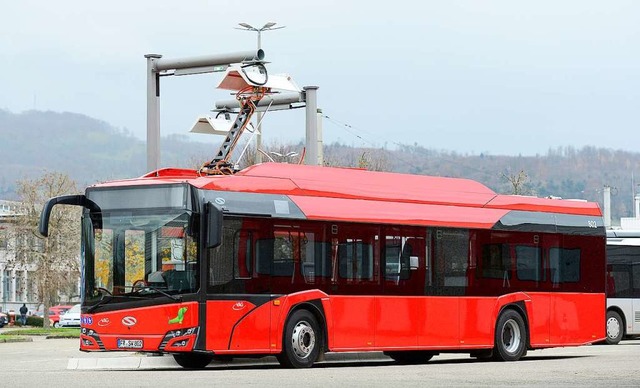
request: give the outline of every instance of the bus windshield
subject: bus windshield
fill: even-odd
[[[84,306],[90,306],[105,303],[105,298],[118,302],[134,299],[145,299],[163,297],[173,298],[177,295],[197,292],[198,286],[198,235],[193,222],[193,213],[183,210],[165,211],[141,212],[124,211],[105,212],[98,214],[85,213],[83,220],[83,243],[84,265],[83,273],[84,291]]]

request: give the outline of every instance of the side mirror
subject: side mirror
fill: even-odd
[[[206,206],[207,231],[207,235],[206,248],[214,248],[218,246],[222,243],[222,237],[223,215],[222,210],[217,207],[212,203],[208,202]]]

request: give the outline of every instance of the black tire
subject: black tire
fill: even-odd
[[[437,353],[426,351],[391,351],[389,352],[384,352],[384,354],[391,358],[398,363],[406,365],[427,363]]]
[[[493,355],[495,360],[502,361],[517,361],[526,354],[528,338],[528,334],[522,317],[518,312],[508,309],[503,311],[500,315],[496,325],[494,349]]]
[[[174,354],[173,356],[176,362],[181,366],[186,369],[202,369],[206,367],[212,360],[214,356],[209,354],[191,353],[182,353],[178,354]]]
[[[318,359],[323,343],[322,332],[318,323],[314,315],[307,310],[301,309],[296,311],[289,317],[285,326],[283,341],[283,351],[276,357],[281,365],[288,368],[307,368],[312,366]]]
[[[623,321],[619,313],[615,311],[608,311],[606,317],[606,343],[610,345],[618,344],[624,336],[624,326]]]

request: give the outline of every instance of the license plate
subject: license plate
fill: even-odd
[[[143,348],[143,340],[120,339],[117,340],[117,348],[134,349],[139,349]]]

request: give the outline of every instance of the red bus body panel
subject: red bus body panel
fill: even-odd
[[[80,349],[86,351],[115,350],[124,350],[129,351],[134,350],[154,352],[158,350],[166,334],[171,330],[194,328],[198,326],[198,304],[193,302],[177,303],[164,305],[91,314],[83,314],[81,320],[82,324],[81,341]],[[175,338],[167,344],[166,351],[170,350],[173,342],[185,340],[187,345],[180,347],[179,351],[188,351],[192,349],[195,343],[195,333]],[[143,347],[134,349],[118,347],[118,340],[143,340]],[[180,319],[179,309],[185,309]],[[102,345],[95,340],[97,335]]]
[[[220,354],[274,354],[282,351],[284,329],[290,312],[303,305],[318,314],[325,324],[327,348],[331,351],[408,350],[421,349],[444,350],[483,349],[493,348],[496,322],[502,310],[507,304],[523,310],[531,348],[587,344],[604,339],[606,300],[604,292],[582,293],[581,284],[568,282],[562,285],[571,292],[554,292],[546,277],[548,287],[536,292],[510,292],[502,278],[483,279],[485,288],[475,286],[479,279],[474,261],[482,254],[472,249],[464,277],[469,295],[444,296],[336,295],[313,289],[289,294],[286,290],[274,296],[254,295],[234,295],[232,300],[214,300],[217,295],[207,295],[206,312],[205,350]],[[232,176],[201,176],[193,170],[165,169],[150,173],[141,178],[96,185],[103,187],[188,183],[197,189],[284,195],[299,208],[306,222],[321,221],[359,223],[372,223],[381,228],[390,225],[455,228],[467,228],[487,234],[510,213],[523,212],[595,217],[602,216],[597,204],[579,201],[563,201],[522,196],[499,195],[480,183],[465,179],[434,177],[375,172],[352,169],[265,163],[248,168]],[[198,303],[189,302],[119,311],[83,315],[81,350],[132,350],[118,348],[118,340],[144,340],[141,351],[156,351],[163,346],[165,351],[178,352],[193,350],[195,333],[163,342],[168,331],[198,327]],[[604,269],[602,275],[596,271],[585,271],[584,283],[604,284]],[[583,247],[580,238],[565,232],[561,240],[568,246]],[[584,251],[584,266],[601,259],[598,252]],[[542,237],[535,246],[551,247],[559,237]],[[180,309],[187,308],[179,324],[171,323]],[[531,236],[525,232],[518,236],[526,244],[533,245]],[[266,274],[267,281],[291,281],[285,277],[269,280]],[[102,347],[90,333],[98,333]],[[518,287],[526,290],[526,277]],[[511,279],[515,283],[520,281],[515,273]],[[488,236],[485,243],[497,243]]]
[[[253,354],[270,352],[271,314],[270,310],[271,304],[267,303],[260,306],[256,306],[248,301],[238,300],[207,301],[207,320],[206,349],[220,354],[237,353]]]
[[[413,349],[469,349],[492,348],[494,341],[495,323],[500,311],[505,305],[520,301],[525,302],[531,348],[539,348],[588,344],[604,338],[605,295],[591,294],[516,293],[500,297],[406,297],[384,296],[328,296],[318,290],[279,297],[279,305],[269,302],[257,307],[249,302],[241,300],[207,301],[207,329],[206,338],[207,350],[220,354],[260,354],[277,353],[282,350],[282,333],[289,310],[300,303],[321,299],[327,326],[328,343],[330,351],[408,350]],[[165,334],[170,330],[198,327],[197,303],[183,303],[113,312],[83,315],[83,329],[92,330],[100,336],[104,349],[100,349],[92,338],[83,333],[81,339],[91,341],[90,347],[81,340],[81,350],[89,351],[110,350],[132,350],[118,348],[117,339],[144,339],[144,347],[139,351],[157,351]],[[168,324],[181,307],[188,307],[181,324]],[[190,351],[193,347],[195,336],[190,336],[187,345],[173,351]],[[136,324],[125,326],[126,319],[132,317]],[[164,349],[171,350],[171,343]]]

